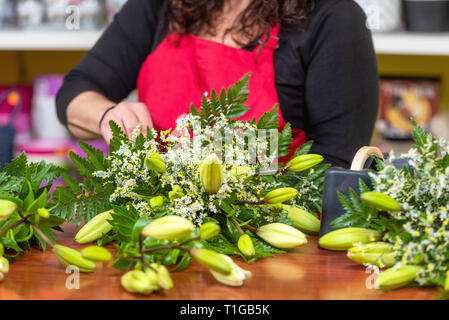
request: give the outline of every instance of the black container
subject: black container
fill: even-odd
[[[449,31],[449,0],[403,0],[404,15],[407,29],[408,31],[417,32],[442,32]]]

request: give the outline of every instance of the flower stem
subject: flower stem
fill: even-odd
[[[229,220],[237,229],[242,236],[244,233],[244,232],[240,226],[235,219],[231,218],[229,218]]]
[[[27,223],[30,224],[34,230],[40,237],[44,239],[44,240],[47,244],[48,245],[49,245],[52,249],[54,245],[53,243],[38,227],[33,224],[29,222]]]

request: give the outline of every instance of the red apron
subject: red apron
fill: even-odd
[[[147,58],[140,71],[137,84],[139,101],[147,105],[156,130],[165,130],[175,127],[175,121],[180,115],[189,113],[190,105],[192,101],[196,107],[200,106],[203,94],[214,89],[218,91],[233,84],[243,77],[246,73],[251,72],[249,87],[250,92],[247,103],[249,111],[238,120],[246,120],[259,119],[263,114],[271,109],[278,101],[275,85],[275,77],[273,55],[278,45],[278,39],[279,27],[272,27],[271,36],[265,45],[259,50],[260,44],[252,51],[236,48],[213,41],[199,38],[189,34],[181,36],[174,33],[165,38],[159,46]],[[291,150],[295,150],[307,140],[304,131],[292,129],[294,139]],[[278,107],[280,127],[284,128],[285,122]]]

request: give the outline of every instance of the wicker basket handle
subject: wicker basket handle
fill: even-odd
[[[354,158],[351,166],[351,170],[358,171],[364,170],[364,166],[367,160],[370,156],[375,156],[383,160],[384,160],[383,154],[379,148],[371,146],[366,146],[359,149]]]

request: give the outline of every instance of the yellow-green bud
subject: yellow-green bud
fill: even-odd
[[[164,161],[159,153],[150,153],[145,159],[145,164],[148,169],[155,171],[159,173],[162,173],[166,171],[166,166]]]
[[[206,240],[210,239],[214,237],[220,233],[220,226],[217,224],[213,222],[208,222],[200,226],[200,236],[202,240]]]
[[[178,185],[173,185],[172,187],[172,191],[171,191],[168,193],[170,201],[178,198],[182,198],[184,196],[183,189]]]
[[[215,279],[219,282],[226,285],[235,287],[243,285],[243,281],[247,278],[251,276],[251,272],[248,271],[241,268],[236,264],[234,262],[231,258],[225,255],[221,254],[222,258],[227,261],[230,265],[232,269],[231,273],[228,275],[224,275],[215,271],[211,270],[211,272]]]
[[[134,293],[138,293],[144,295],[150,295],[153,291],[158,289],[153,285],[151,280],[146,273],[140,270],[133,270],[124,274],[121,278],[121,283],[124,288],[129,292]]]
[[[164,202],[164,198],[161,196],[157,196],[150,199],[150,205],[152,209],[158,209],[162,207]]]
[[[50,213],[47,209],[43,208],[39,208],[38,210],[37,208],[37,213],[41,218],[48,219],[50,217]]]
[[[105,234],[112,230],[112,225],[106,220],[112,220],[111,214],[114,210],[110,210],[102,213],[96,216],[83,226],[79,231],[75,237],[75,239],[78,243],[83,244],[98,240],[100,238]]]
[[[276,204],[284,202],[292,199],[296,197],[298,193],[297,189],[288,187],[286,188],[280,188],[269,192],[263,199],[264,202],[268,204]]]
[[[304,171],[313,167],[317,165],[323,161],[324,160],[323,156],[316,154],[307,154],[303,155],[300,155],[292,159],[287,165],[287,170],[293,172],[299,172]]]
[[[4,248],[3,244],[0,243],[0,256],[3,256],[4,252]]]
[[[331,250],[340,251],[345,251],[351,248],[358,243],[367,243],[377,241],[381,239],[381,233],[377,231],[369,229],[361,228],[345,228],[330,232],[326,234],[319,239],[319,243],[320,247]]]
[[[219,159],[216,154],[212,154],[203,160],[200,169],[200,181],[203,187],[208,194],[216,194],[220,189],[222,185],[223,181],[223,169]]]
[[[95,263],[91,261],[84,258],[81,253],[74,249],[64,246],[56,244],[53,248],[53,251],[61,263],[66,266],[70,266],[73,265],[78,267],[81,272],[93,272],[95,268]]]
[[[402,265],[404,266],[394,267],[390,268],[383,272],[379,274],[376,283],[378,288],[384,290],[392,290],[406,286],[414,281],[419,272],[423,271],[423,267],[411,265]]]
[[[189,235],[193,232],[194,228],[193,224],[185,218],[178,216],[174,215],[170,215],[155,220],[148,224],[142,231],[143,236],[161,240],[175,240]]]
[[[253,257],[255,254],[255,249],[251,238],[248,234],[244,234],[240,236],[238,242],[238,247],[241,252],[247,257]]]
[[[446,278],[444,286],[444,290],[449,291],[449,271],[447,272],[446,273]]]
[[[0,199],[0,222],[6,221],[17,209],[18,208],[17,204],[11,201],[7,200]]]
[[[292,221],[294,226],[299,229],[307,233],[315,234],[319,233],[320,229],[320,220],[312,214],[300,208],[295,207],[288,205],[282,205],[284,210],[286,210],[288,214],[288,218]]]
[[[275,247],[282,249],[289,249],[294,248],[307,243],[307,238],[305,234],[295,228],[283,223],[271,223],[258,228],[256,234],[261,238],[268,243]]]
[[[169,290],[173,288],[173,282],[169,272],[165,266],[154,263],[150,265],[157,270],[157,284],[162,288],[166,290]]]
[[[9,272],[9,262],[6,258],[2,256],[1,258],[0,256],[0,272],[4,274],[5,274]]]
[[[81,251],[81,255],[85,258],[92,261],[103,262],[112,260],[112,255],[106,248],[97,246],[92,246],[90,247],[85,248]]]
[[[384,211],[396,212],[402,210],[402,209],[399,203],[387,194],[376,192],[365,192],[361,194],[361,200],[366,204],[370,206],[379,210]]]
[[[153,286],[154,290],[157,290],[158,288],[158,275],[153,269],[147,268],[145,271],[145,273],[148,277],[152,286]]]
[[[252,177],[254,174],[254,172],[252,168],[247,166],[236,166],[232,168],[229,171],[231,175],[237,178],[243,177],[246,178]]]
[[[224,275],[228,275],[231,273],[232,269],[231,265],[224,259],[221,255],[214,251],[200,248],[201,249],[192,249],[190,252],[191,256],[199,263],[209,269]]]
[[[359,263],[364,264],[376,265],[381,268],[394,266],[393,265],[397,262],[395,258],[395,253],[392,251],[393,245],[385,242],[375,242],[356,246],[349,249],[347,254],[350,259],[354,261]]]

